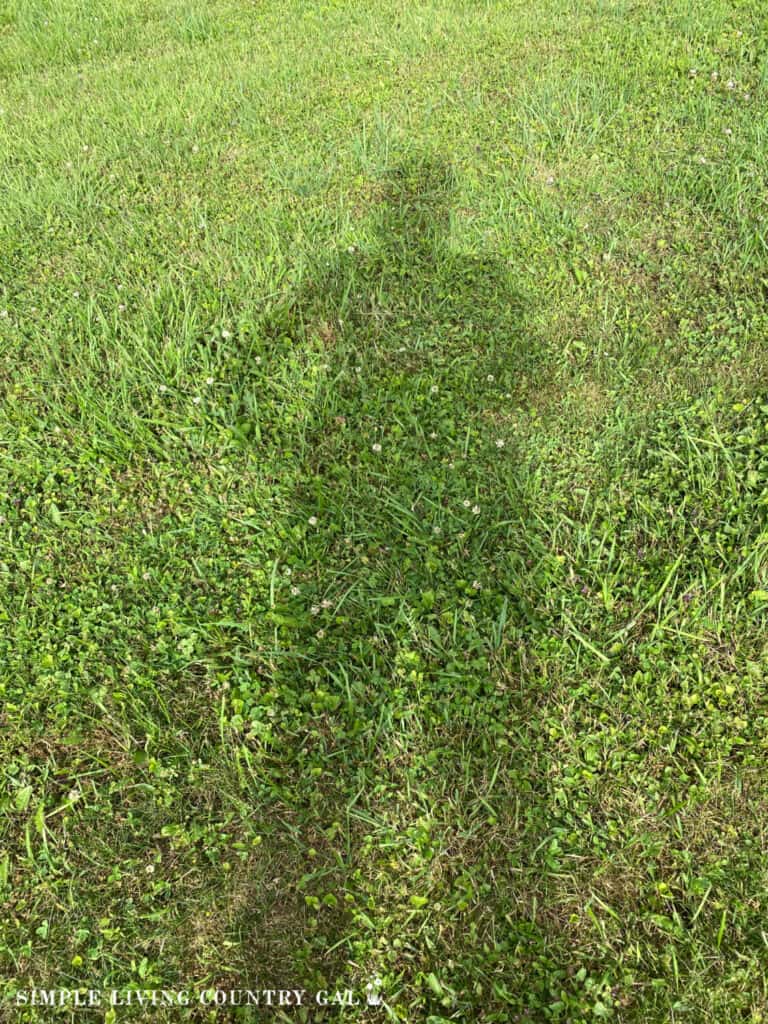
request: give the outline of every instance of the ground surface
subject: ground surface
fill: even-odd
[[[7,0],[0,4],[0,386],[0,759],[0,980],[7,1020],[52,1021],[58,1011],[12,1007],[16,991],[40,988],[356,988],[379,975],[387,1006],[292,1012],[294,1020],[730,1022],[767,1020],[768,501],[766,24],[759,0],[436,3],[140,0]],[[208,1020],[203,1009],[114,1007],[92,1019]],[[228,1011],[215,1019],[288,1019],[275,1010]]]

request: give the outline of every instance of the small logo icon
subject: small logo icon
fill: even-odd
[[[383,981],[379,978],[375,978],[373,981],[368,983],[365,988],[367,1004],[370,1006],[378,1006],[382,1004],[382,998],[379,991]]]

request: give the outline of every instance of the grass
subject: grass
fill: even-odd
[[[766,946],[768,678],[768,390],[766,386],[766,23],[757,0],[560,3],[243,2],[7,0],[0,5],[0,138],[4,203],[0,212],[0,696],[0,984],[2,1020],[344,1020],[569,1022],[766,1021]],[[29,989],[180,990],[295,988],[361,991],[379,977],[385,1005],[276,1008],[118,1005],[95,1011],[16,1004]]]

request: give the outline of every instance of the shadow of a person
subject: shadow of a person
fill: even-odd
[[[308,979],[341,977],[350,960],[396,979],[407,994],[417,988],[435,1012],[449,1006],[472,1014],[482,987],[484,1007],[512,1005],[528,984],[521,956],[505,967],[510,948],[529,949],[533,958],[545,941],[527,919],[516,925],[524,895],[523,850],[536,840],[519,826],[522,804],[535,798],[536,782],[514,743],[515,729],[531,708],[514,675],[525,630],[538,627],[530,596],[530,556],[536,547],[516,469],[514,438],[507,433],[510,402],[520,376],[542,374],[542,355],[525,335],[523,299],[515,289],[508,264],[494,255],[460,253],[449,242],[454,170],[442,161],[418,156],[397,166],[379,182],[372,243],[337,253],[326,267],[264,320],[264,335],[316,352],[327,369],[302,429],[299,481],[293,499],[292,540],[282,560],[293,568],[293,597],[278,598],[273,612],[277,641],[270,665],[274,705],[271,755],[284,761],[278,802],[297,819],[317,822],[304,836],[313,853],[300,888],[320,912],[300,938]]]

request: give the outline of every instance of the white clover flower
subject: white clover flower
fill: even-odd
[[[150,579],[150,573],[146,570],[142,575],[142,579],[146,581]]]
[[[503,449],[505,446],[505,440],[503,439],[496,439],[495,444],[495,446],[499,449]]]
[[[493,374],[488,374],[486,380],[490,383],[494,382],[495,378]]]
[[[433,431],[429,434],[429,438],[433,440],[438,438],[436,437],[438,437],[437,433]]]
[[[7,309],[2,309],[4,310],[0,310],[0,318],[4,319],[8,319],[9,314]]]
[[[438,389],[438,385],[435,384],[430,387],[430,391],[433,395],[434,394],[438,393],[439,387]]]
[[[310,609],[310,613],[313,617],[314,616],[318,615],[320,611],[320,607],[317,605],[313,605]]]
[[[80,294],[81,293],[77,290],[76,290],[72,292],[72,296],[75,298],[79,298]]]
[[[699,71],[695,68],[693,68],[689,70],[689,77],[692,78],[696,77]]]
[[[736,88],[736,84],[734,80],[730,78],[726,84],[726,88],[731,91],[735,89]]]
[[[214,381],[214,379],[211,375],[206,378],[206,384],[209,386],[213,385]]]
[[[221,337],[226,340],[227,339],[231,338],[231,333],[228,329],[223,329],[221,332]]]
[[[121,302],[118,306],[118,310],[123,313],[126,309],[126,305],[122,303]]]
[[[474,580],[472,584],[472,588],[477,591],[478,591],[482,589],[482,585],[480,581],[478,580]]]
[[[256,356],[254,360],[254,361],[256,365],[260,365],[262,361],[261,357],[260,356]]]
[[[313,527],[317,525],[318,523],[318,519],[317,517],[313,515],[314,516],[310,516],[308,520],[308,524]]]
[[[332,606],[332,601],[326,598],[321,601],[321,607],[326,610],[331,608]]]
[[[728,127],[724,129],[724,134],[729,137],[733,135],[732,128]]]
[[[355,373],[360,374],[362,371],[362,366],[359,366],[359,365],[354,368],[355,372]]]
[[[434,525],[432,533],[436,535],[440,535],[442,531],[440,526],[435,526]]]
[[[299,595],[300,593],[300,589],[299,587],[294,585],[295,586],[291,586],[290,591],[291,595],[295,597]]]
[[[470,500],[468,499],[464,499],[462,503],[464,508],[470,508],[471,504]]]
[[[356,251],[356,249],[354,245],[350,245],[347,249],[348,254],[353,255]]]
[[[382,446],[381,444],[377,442],[372,445],[372,449],[374,452],[379,453],[382,451]]]
[[[711,81],[717,81],[719,76],[717,71],[713,71],[710,76]]]
[[[472,514],[476,516],[480,515],[481,510],[479,506],[475,504],[472,508]]]
[[[194,396],[192,400],[193,404],[198,406],[201,402],[201,397],[199,396]]]
[[[321,628],[321,629],[316,632],[316,638],[322,640],[325,636],[325,630]]]
[[[160,383],[159,388],[160,393],[164,393],[168,390],[166,385],[165,384],[161,384]]]

